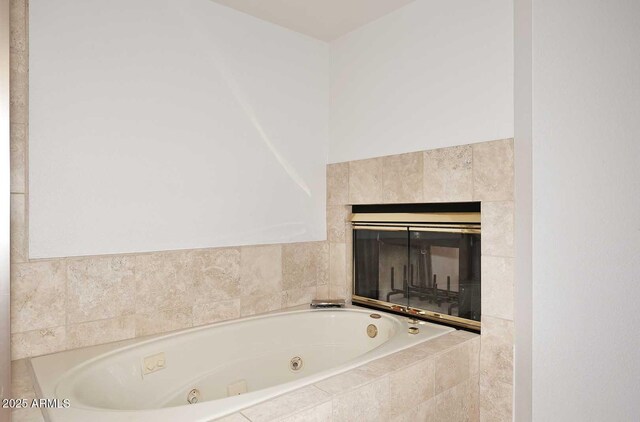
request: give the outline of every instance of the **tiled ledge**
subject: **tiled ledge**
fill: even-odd
[[[259,422],[276,421],[280,422],[309,421],[414,421],[419,420],[456,421],[479,421],[479,364],[480,336],[462,331],[456,331],[371,362],[359,367],[256,405],[218,420],[226,422]]]
[[[462,331],[456,331],[373,361],[349,371],[301,388],[220,419],[225,422],[259,422],[276,421],[280,422],[311,421],[414,421],[418,420],[457,421],[479,421],[479,362],[480,336]],[[36,396],[24,360],[13,361],[13,397],[32,399]],[[39,409],[22,409],[13,411],[13,420],[17,422],[32,421],[44,421]]]

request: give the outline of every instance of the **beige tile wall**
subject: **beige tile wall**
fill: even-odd
[[[511,421],[511,402],[513,379],[513,304],[514,264],[513,141],[509,139],[328,165],[327,170],[327,223],[330,254],[330,296],[349,298],[352,281],[352,257],[349,206],[355,204],[481,201],[482,221],[482,328],[480,371],[480,393],[481,421]],[[451,366],[451,374],[464,369]]]
[[[304,243],[164,252],[121,256],[104,256],[12,263],[12,359],[18,359],[63,350],[155,334],[308,303],[320,293],[328,291],[329,271],[328,242]]]

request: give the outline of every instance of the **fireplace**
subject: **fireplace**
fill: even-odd
[[[467,329],[479,330],[481,313],[481,279],[480,275],[481,247],[480,202],[464,203],[387,205],[361,205],[353,207],[353,246],[354,267],[353,303],[397,312]]]

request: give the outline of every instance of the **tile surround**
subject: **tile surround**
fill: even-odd
[[[327,171],[328,180],[334,180],[329,186],[340,190],[339,195],[329,191],[327,196],[333,198],[327,213],[330,243],[331,296],[349,298],[350,294],[352,269],[351,232],[349,225],[345,225],[344,243],[338,231],[340,223],[349,217],[336,217],[336,211],[354,204],[377,203],[450,202],[481,201],[482,235],[482,301],[483,315],[481,339],[469,345],[482,358],[465,363],[440,361],[446,375],[439,379],[441,390],[461,377],[472,376],[476,381],[449,393],[448,399],[442,396],[440,406],[458,401],[468,393],[479,394],[479,402],[485,404],[469,410],[468,420],[477,420],[481,412],[497,413],[485,403],[492,399],[511,407],[511,390],[513,366],[513,294],[514,278],[513,263],[514,253],[513,139],[500,140],[413,153],[329,165]],[[492,388],[479,389],[479,377],[492,379]],[[408,186],[421,190],[421,194],[408,195],[406,190]],[[348,181],[343,178],[345,165],[349,167]],[[347,197],[349,202],[338,203],[336,198]],[[396,190],[394,194],[386,194],[388,189]],[[338,256],[344,250],[345,260]],[[348,192],[344,192],[346,184]]]
[[[453,332],[440,337],[434,341],[419,344],[310,385],[286,393],[216,420],[222,422],[262,422],[273,421],[284,422],[377,421],[381,422],[426,420],[430,417],[438,421],[477,421],[479,407],[477,374],[458,379],[448,388],[437,393],[435,389],[437,381],[436,366],[438,361],[459,360],[467,361],[477,359],[471,346],[479,338],[476,334]],[[26,397],[35,396],[24,360],[13,361],[13,396]],[[20,417],[40,417],[38,412],[23,412]]]

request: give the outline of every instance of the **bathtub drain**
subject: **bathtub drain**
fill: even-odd
[[[200,393],[198,389],[194,389],[190,390],[187,397],[187,401],[189,404],[193,404],[197,403],[200,397]]]

